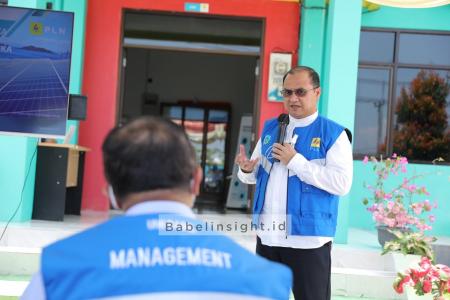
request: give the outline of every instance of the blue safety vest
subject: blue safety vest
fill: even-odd
[[[335,235],[338,212],[338,203],[339,197],[319,188],[301,181],[291,170],[288,174],[287,187],[287,205],[286,209],[287,217],[287,234],[292,235],[315,236],[327,236],[332,237]],[[308,161],[317,160],[321,164],[325,164],[326,155],[329,150],[343,131],[343,127],[332,121],[323,117],[318,116],[314,122],[307,126],[294,128],[293,135],[297,135],[297,140],[294,146],[295,150],[304,156]],[[263,208],[266,194],[266,188],[270,176],[270,172],[274,162],[272,155],[272,148],[274,143],[278,140],[279,128],[277,119],[271,119],[266,122],[261,137],[261,163],[257,172],[257,182],[254,199],[253,208],[253,222],[259,225],[259,217]]]
[[[223,235],[204,235],[202,230],[193,230],[186,225],[181,232],[175,229],[186,224],[205,224],[179,215],[166,215],[151,214],[145,215],[118,217],[78,234],[53,244],[45,248],[42,254],[41,268],[47,299],[78,299],[116,297],[144,297],[148,299],[181,299],[186,296],[196,299],[238,299],[233,297],[253,299],[288,299],[292,280],[291,272],[287,267],[254,255]]]

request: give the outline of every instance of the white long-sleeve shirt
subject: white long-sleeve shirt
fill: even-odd
[[[325,160],[318,160],[308,161],[302,154],[298,153],[291,159],[287,166],[279,162],[274,162],[267,185],[264,205],[260,219],[260,223],[268,225],[275,224],[286,224],[286,218],[287,184],[288,172],[293,173],[306,183],[317,187],[335,195],[342,196],[348,193],[351,187],[353,171],[353,158],[351,144],[344,130],[326,154]],[[332,237],[310,236],[300,236],[286,235],[286,233],[280,230],[267,231],[259,230],[258,235],[264,245],[271,246],[288,247],[302,249],[309,249],[321,247],[327,242],[332,241]],[[318,116],[317,112],[312,115],[302,119],[296,119],[290,116],[290,121],[287,127],[285,143],[290,143],[294,128],[309,126]],[[245,173],[239,170],[238,177],[243,183],[250,184],[256,184],[256,174],[259,167],[259,161],[252,173]],[[251,159],[261,158],[261,140],[259,140],[252,154]]]

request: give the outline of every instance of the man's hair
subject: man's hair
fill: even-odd
[[[293,75],[300,72],[307,72],[311,81],[312,84],[314,88],[320,87],[320,78],[318,74],[313,68],[306,66],[296,66],[288,71],[284,76],[283,79],[283,84],[286,78],[289,74]]]
[[[120,198],[135,193],[150,191],[160,189],[189,189],[191,180],[197,166],[195,152],[184,130],[178,125],[168,120],[158,117],[141,117],[123,126],[112,129],[107,136],[102,146],[105,177],[112,187],[115,194]]]

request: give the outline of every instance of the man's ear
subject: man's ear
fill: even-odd
[[[315,91],[318,99],[320,97],[321,93],[321,87],[316,88]]]
[[[194,172],[191,184],[191,193],[196,196],[198,196],[200,193],[200,186],[202,182],[203,176],[203,172],[201,167],[199,165]]]

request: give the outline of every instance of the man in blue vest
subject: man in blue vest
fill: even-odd
[[[330,299],[331,245],[336,230],[338,210],[338,197],[349,192],[352,180],[353,164],[350,134],[340,125],[317,114],[317,105],[321,92],[319,76],[311,67],[299,66],[290,70],[283,79],[283,95],[285,108],[289,114],[289,123],[286,129],[286,137],[283,143],[278,143],[279,127],[277,119],[268,120],[265,124],[261,136],[249,160],[242,145],[236,161],[240,168],[238,175],[242,182],[256,185],[253,207],[254,223],[259,225],[256,252],[262,256],[274,261],[284,263],[292,269],[294,276],[293,292],[296,299],[305,300],[323,300]],[[276,227],[283,230],[272,230],[272,224],[284,224]]]
[[[168,120],[152,117],[138,119],[122,127],[113,129],[106,138],[103,145],[104,168],[107,181],[110,185],[110,199],[126,212],[124,217],[117,217],[97,226],[53,244],[43,249],[40,272],[34,276],[22,299],[29,299],[126,299],[288,299],[292,280],[291,271],[287,267],[254,255],[241,247],[227,237],[219,235],[207,235],[188,227],[203,224],[195,220],[191,209],[195,197],[198,193],[203,173],[195,161],[195,152],[182,128]],[[173,233],[173,228],[180,225],[184,229]]]

